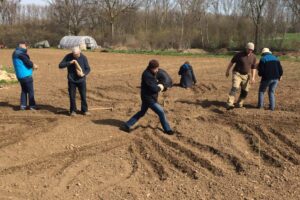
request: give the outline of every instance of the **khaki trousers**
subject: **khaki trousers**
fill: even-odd
[[[246,98],[250,88],[250,76],[249,74],[243,75],[238,72],[233,72],[232,79],[232,87],[229,93],[229,96],[227,102],[228,106],[234,106],[235,98],[236,94],[238,91],[241,86],[241,92],[237,103],[238,103],[239,106],[242,107],[245,99]]]

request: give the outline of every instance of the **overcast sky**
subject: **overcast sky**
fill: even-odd
[[[46,5],[47,4],[47,0],[21,0],[21,3],[24,4],[31,4]]]

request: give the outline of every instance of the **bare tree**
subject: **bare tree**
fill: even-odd
[[[111,38],[112,42],[114,40],[115,32],[115,25],[116,21],[121,14],[128,12],[132,10],[136,9],[139,2],[139,0],[100,0],[100,7],[101,5],[103,9],[105,14],[104,18],[108,21],[110,25],[111,34]]]
[[[85,21],[86,21],[88,14],[87,6],[90,2],[87,0],[50,0],[49,2],[52,9],[52,13],[54,18],[59,22],[57,23],[64,25],[68,27],[69,34],[71,34],[78,35],[80,32]]]
[[[260,47],[260,37],[262,25],[262,19],[265,9],[266,3],[269,1],[265,0],[245,0],[246,8],[248,8],[250,12],[250,15],[254,24],[255,28],[255,40],[256,52]]]

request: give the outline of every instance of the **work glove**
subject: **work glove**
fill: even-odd
[[[163,91],[164,90],[164,86],[162,84],[158,84],[158,86],[160,89],[160,91]]]

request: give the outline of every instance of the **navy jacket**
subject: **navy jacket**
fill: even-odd
[[[90,73],[90,67],[87,59],[86,56],[81,53],[79,58],[78,59],[74,57],[72,53],[68,53],[60,63],[59,66],[59,68],[66,68],[67,66],[68,72],[68,80],[75,83],[79,83],[84,81],[86,80],[86,76]],[[80,77],[77,75],[76,70],[75,64],[72,64],[69,62],[73,60],[77,60],[77,61],[82,69],[82,70],[85,75],[84,77]]]
[[[270,53],[267,53],[263,54],[260,60],[258,67],[258,75],[262,77],[262,81],[276,79],[280,79],[280,78],[283,74],[283,72],[281,64],[277,57],[273,55]]]
[[[171,88],[173,84],[172,80],[168,73],[164,70],[163,69],[159,69],[158,74],[157,72],[156,77],[159,83],[164,85],[166,91],[167,88]]]
[[[28,54],[27,53],[27,49],[22,49],[24,48],[17,47],[15,51],[13,53],[12,58],[17,78],[20,79],[27,77],[32,76],[33,69],[33,64],[30,60],[30,58]]]
[[[156,78],[155,74],[154,74],[148,69],[147,69],[143,72],[142,76],[141,85],[141,98],[143,103],[151,104],[156,103],[158,98],[158,94],[161,90],[158,86],[158,81]]]
[[[192,87],[192,85],[196,83],[197,81],[194,74],[192,66],[188,64],[183,64],[180,68],[179,72],[177,73],[180,75],[181,75],[180,85],[185,88]]]

